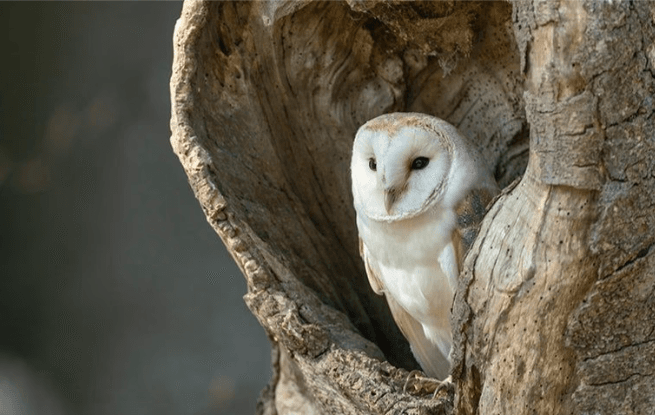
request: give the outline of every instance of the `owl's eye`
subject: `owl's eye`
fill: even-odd
[[[370,158],[369,161],[369,167],[372,171],[376,171],[377,166],[376,164],[376,160],[374,158]]]
[[[420,170],[426,167],[429,163],[429,159],[425,157],[418,157],[412,161],[411,170]]]

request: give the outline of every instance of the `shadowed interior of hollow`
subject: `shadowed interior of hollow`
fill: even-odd
[[[418,9],[396,4],[396,15],[422,19],[414,27],[392,19],[385,9],[353,10],[343,2],[311,2],[268,25],[251,17],[258,12],[251,3],[210,3],[213,31],[205,35],[200,50],[205,55],[199,62],[198,73],[205,85],[197,93],[207,135],[203,144],[212,156],[217,185],[235,214],[262,240],[284,257],[294,274],[328,304],[344,312],[363,335],[377,344],[393,364],[416,368],[405,341],[392,320],[384,301],[370,290],[359,254],[350,186],[349,166],[352,141],[359,125],[380,114],[393,111],[413,111],[433,114],[449,121],[478,144],[494,168],[502,187],[521,175],[527,163],[528,132],[522,107],[518,51],[510,28],[511,5],[502,3],[480,3],[447,9]],[[439,37],[428,36],[436,27],[450,28],[448,47],[439,48]]]

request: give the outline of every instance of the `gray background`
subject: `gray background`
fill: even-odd
[[[263,331],[242,301],[246,282],[205,220],[169,143],[169,81],[172,56],[172,33],[182,5],[176,2],[119,3],[0,3],[0,29],[3,47],[0,62],[0,405],[6,413],[124,414],[253,414],[257,396],[270,377],[269,345]]]

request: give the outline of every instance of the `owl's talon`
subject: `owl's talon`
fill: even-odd
[[[454,383],[452,382],[452,378],[453,377],[449,376],[448,377],[439,383],[441,384],[435,388],[432,398],[434,399],[443,391],[446,395],[450,395],[452,391],[454,394]]]
[[[418,370],[413,370],[408,375],[403,388],[403,392],[415,395],[425,395],[433,393],[438,390],[440,385],[442,382],[437,380],[437,379],[426,377],[424,373]]]

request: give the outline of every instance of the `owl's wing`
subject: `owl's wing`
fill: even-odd
[[[366,246],[361,238],[359,238],[359,251],[365,265],[366,273],[371,287],[376,294],[380,295],[384,294],[384,287],[381,281],[377,276],[377,273],[373,270],[369,261],[369,257]]]
[[[428,376],[443,380],[449,375],[450,367],[450,362],[442,353],[438,346],[427,339],[424,332],[422,325],[408,313],[390,296],[386,296],[389,307],[396,322],[402,333],[408,339],[413,354],[423,370]]]
[[[457,281],[461,267],[462,258],[461,258],[459,249],[460,241],[459,234],[454,230],[451,241],[445,246],[439,255],[438,259],[440,266],[448,281],[453,294],[457,288]]]
[[[453,241],[454,256],[455,256],[458,270],[462,269],[463,261],[466,254],[474,242],[478,232],[480,223],[484,217],[487,206],[499,192],[498,188],[495,186],[490,186],[472,189],[460,203],[455,208],[457,216],[457,225],[452,237]]]
[[[409,342],[413,354],[423,370],[427,375],[443,380],[448,376],[450,368],[450,364],[446,357],[442,353],[437,345],[432,343],[426,337],[422,325],[401,307],[390,294],[385,296],[394,320],[404,336]],[[365,264],[366,271],[370,285],[375,293],[380,295],[385,293],[384,285],[378,276],[378,272],[373,261],[368,254],[367,248],[360,237],[359,244],[360,253]]]
[[[493,199],[499,191],[496,186],[472,189],[467,195],[456,207],[457,225],[451,236],[451,243],[446,245],[439,256],[439,262],[443,271],[447,277],[453,292],[457,289],[457,280],[462,269],[465,256],[468,251],[475,240],[479,229],[479,225],[483,218],[486,212],[486,207]]]

